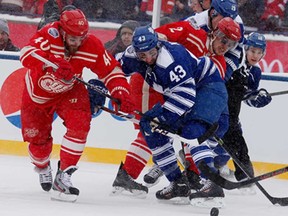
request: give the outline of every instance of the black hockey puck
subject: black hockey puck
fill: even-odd
[[[219,209],[215,207],[213,207],[210,212],[210,216],[218,216],[219,214]]]

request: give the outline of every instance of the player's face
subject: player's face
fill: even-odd
[[[247,51],[246,50],[246,55],[247,61],[248,61],[250,65],[255,65],[261,60],[264,55],[264,53],[262,49],[260,48],[253,47],[249,47]]]
[[[202,6],[204,10],[206,10],[210,8],[211,4],[211,0],[203,0],[202,2]]]
[[[156,61],[158,56],[158,52],[157,48],[152,48],[152,49],[145,52],[137,52],[137,56],[140,61],[143,61],[150,65],[156,64],[155,63]]]
[[[67,34],[65,40],[67,47],[70,53],[75,53],[78,49],[79,47],[82,43],[85,38],[85,35],[84,37],[82,36],[74,36]]]
[[[212,12],[212,15],[211,16],[213,17],[211,23],[211,30],[215,30],[216,29],[219,22],[221,20],[224,18],[223,16],[213,9],[211,12]]]
[[[213,33],[214,38],[215,38],[213,42],[212,43],[212,47],[214,54],[219,55],[224,55],[227,51],[235,46],[237,42],[230,39],[223,33],[219,30],[217,30],[217,31]]]
[[[130,44],[131,46],[132,40],[133,31],[131,29],[124,27],[123,27],[120,32],[121,39],[123,43],[126,46],[124,47],[128,47]]]
[[[1,30],[0,31],[0,45],[3,45],[7,43],[9,38],[8,34],[5,32]]]
[[[219,55],[224,55],[229,49],[231,45],[229,45],[229,39],[225,37],[219,38],[220,37],[216,37],[212,44],[212,46],[214,54]]]
[[[198,0],[192,0],[191,3],[190,8],[191,6],[192,11],[196,13],[202,12],[203,10]]]

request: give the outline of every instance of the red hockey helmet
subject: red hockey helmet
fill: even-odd
[[[88,28],[89,28],[87,19],[82,11],[78,9],[75,10],[65,11],[61,13],[60,20],[60,24],[62,28],[66,33],[67,34],[75,36],[85,36],[88,32]]]
[[[236,41],[238,42],[241,38],[241,32],[240,25],[235,21],[231,18],[229,17],[225,17],[219,21],[217,26],[217,30],[221,31],[225,36],[231,40]]]

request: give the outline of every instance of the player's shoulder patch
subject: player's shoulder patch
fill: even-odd
[[[131,54],[135,51],[133,47],[133,46],[129,46],[127,49],[127,53]]]
[[[136,54],[134,49],[132,45],[128,46],[121,57],[121,58],[123,57],[127,58],[125,57],[129,58],[133,58],[132,59],[136,58]]]
[[[57,29],[53,27],[52,27],[48,29],[48,34],[55,38],[59,37],[59,33],[58,29]]]
[[[195,19],[192,17],[188,19],[187,20],[194,29],[199,30],[200,28],[197,23]]]

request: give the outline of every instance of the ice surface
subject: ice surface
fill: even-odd
[[[42,191],[38,182],[38,174],[33,171],[33,166],[30,162],[29,158],[3,155],[0,155],[0,168],[1,172],[0,185],[0,216],[81,216],[96,216],[100,215],[111,216],[177,216],[194,216],[209,215],[210,209],[197,208],[190,205],[175,205],[157,201],[155,197],[155,192],[168,184],[166,179],[162,178],[159,184],[150,189],[146,199],[137,199],[126,196],[110,196],[112,184],[118,169],[117,165],[83,162],[79,162],[79,170],[75,172],[72,178],[73,185],[80,189],[80,195],[76,203],[68,203],[55,201],[51,201],[49,193]],[[288,215],[288,207],[273,206],[265,196],[258,190],[256,195],[243,195],[237,190],[226,191],[226,207],[220,210],[219,216],[272,216],[270,215],[284,216]],[[283,197],[288,196],[288,180],[283,180],[269,179],[261,183],[272,196]],[[55,176],[57,160],[52,160],[53,175]],[[142,182],[143,173],[139,178],[138,181]],[[144,169],[144,174],[148,169]]]

